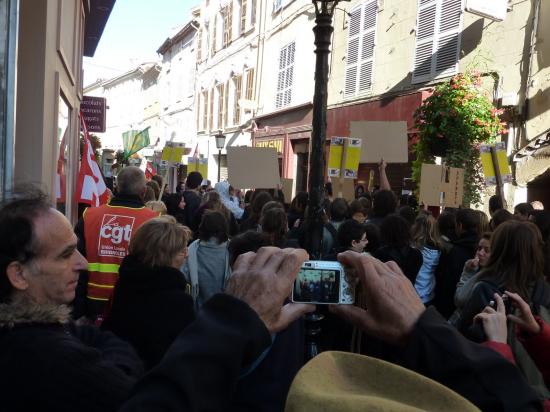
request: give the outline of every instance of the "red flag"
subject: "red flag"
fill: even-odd
[[[109,199],[109,194],[102,175],[96,160],[82,112],[81,111],[80,117],[82,128],[84,135],[84,145],[83,152],[77,185],[77,201],[80,203],[85,203],[95,207],[106,203]]]
[[[57,164],[56,179],[56,200],[61,203],[65,202],[66,198],[66,185],[65,162],[65,158],[66,138],[68,127],[67,127],[63,135],[59,148],[59,152]]]
[[[147,180],[151,180],[152,176],[154,176],[157,174],[153,166],[153,163],[151,162],[147,162],[145,171],[145,175]]]

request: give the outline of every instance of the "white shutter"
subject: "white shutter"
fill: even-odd
[[[457,72],[460,46],[460,37],[462,22],[462,0],[419,0],[416,35],[416,42],[412,83],[450,76]]]
[[[344,92],[344,97],[350,97],[370,91],[372,83],[372,78],[374,62],[374,53],[378,5],[376,0],[368,0],[356,9],[351,12],[349,21],[348,42],[345,77]]]
[[[277,109],[288,105],[292,102],[292,93],[294,69],[295,47],[295,43],[293,42],[281,49],[279,59],[279,69],[275,105]]]

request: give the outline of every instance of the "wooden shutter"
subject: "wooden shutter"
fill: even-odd
[[[225,85],[224,90],[224,101],[223,106],[224,104],[223,111],[223,124],[224,128],[228,126],[228,116],[229,96],[229,80],[228,80]]]
[[[202,126],[201,130],[207,130],[208,126],[208,96],[208,90],[204,90],[202,94],[203,94],[202,100],[203,106],[203,113]]]
[[[217,128],[219,129],[223,128],[223,115],[224,93],[224,84],[222,83],[217,86],[218,96],[218,105],[217,110],[218,108],[217,117]]]
[[[246,29],[246,22],[247,4],[247,0],[243,0],[241,1],[240,18],[240,34],[242,35],[245,33]]]
[[[233,116],[233,125],[240,125],[240,108],[239,101],[242,97],[241,98],[242,90],[242,76],[235,76],[234,79],[235,93],[234,93]]]
[[[211,55],[213,56],[216,52],[217,31],[217,13],[214,17],[213,23],[212,36]]]
[[[374,60],[374,51],[376,35],[377,16],[378,10],[377,1],[369,0],[351,12],[349,20],[348,35],[348,42],[345,75],[344,90],[344,97],[351,97],[371,90]]]
[[[224,9],[222,13],[223,15],[223,31],[222,48],[227,48],[232,38],[232,17],[233,11],[232,2],[230,2]]]
[[[214,111],[214,89],[213,87],[210,91],[210,99],[209,118],[209,130],[211,131],[215,128],[213,127]]]
[[[255,24],[256,22],[256,16],[257,0],[251,0],[251,5],[250,24],[252,28]]]
[[[413,82],[420,82],[436,78],[447,77],[456,73],[458,69],[460,42],[460,35],[462,23],[462,0],[419,0],[416,36],[416,42],[414,62]]]

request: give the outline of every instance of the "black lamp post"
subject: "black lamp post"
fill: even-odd
[[[218,157],[218,182],[220,181],[221,177],[221,152],[225,145],[226,137],[222,132],[222,130],[219,130],[217,135],[215,135],[216,147],[217,148],[219,152]]]
[[[325,150],[327,119],[327,91],[329,63],[328,57],[330,52],[331,36],[333,31],[332,18],[335,8],[340,0],[312,0],[315,7],[316,17],[314,30],[316,50],[315,88],[313,102],[313,112],[308,184],[309,192],[307,226],[306,247],[311,259],[321,259],[321,244],[323,232],[322,212],[322,203],[324,195]]]

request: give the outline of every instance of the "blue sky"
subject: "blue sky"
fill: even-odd
[[[156,51],[163,41],[189,21],[191,8],[201,0],[117,0],[108,21],[93,58],[84,57],[84,86],[93,82],[98,78],[111,78],[123,73],[143,62],[156,61],[158,57]]]

